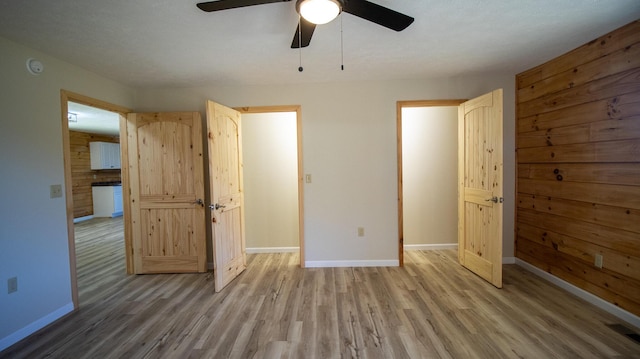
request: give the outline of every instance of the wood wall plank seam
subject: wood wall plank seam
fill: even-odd
[[[604,99],[611,97],[640,91],[640,68],[635,68],[584,84],[570,88],[558,93],[551,93],[529,101],[520,103],[518,117],[525,117],[541,113],[549,112],[555,110]]]
[[[617,120],[640,115],[640,91],[621,95],[608,97],[597,101],[587,102],[564,108],[544,113],[540,113],[525,117],[520,117],[516,126],[518,133],[522,133],[543,130],[562,126],[577,125],[606,120]]]

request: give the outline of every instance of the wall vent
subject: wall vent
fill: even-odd
[[[631,329],[626,327],[626,326],[619,324],[607,324],[608,327],[632,340],[638,344],[640,344],[640,334],[637,333]]]

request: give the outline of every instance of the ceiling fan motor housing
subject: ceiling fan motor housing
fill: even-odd
[[[296,10],[301,17],[314,24],[318,25],[325,24],[332,21],[342,12],[344,4],[341,0],[296,0]]]
[[[323,0],[325,1],[329,1],[333,2],[337,4],[340,10],[341,13],[345,2],[344,0]],[[296,0],[296,10],[300,15],[300,10],[301,4],[310,0]]]

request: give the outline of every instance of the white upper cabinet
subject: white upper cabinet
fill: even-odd
[[[92,170],[109,169],[121,169],[120,154],[120,146],[118,143],[100,142],[90,142],[90,152],[91,168]]]

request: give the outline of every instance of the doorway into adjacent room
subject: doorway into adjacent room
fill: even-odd
[[[408,249],[438,249],[457,248],[457,190],[458,150],[457,146],[458,134],[458,106],[464,100],[436,100],[434,101],[402,101],[397,103],[398,115],[398,194],[399,252],[400,264],[403,265],[403,250]]]
[[[299,142],[301,137],[300,118],[300,106],[277,106],[273,107],[243,108],[238,109],[242,114],[242,138],[244,171],[246,233],[247,253],[292,252],[300,252],[301,262],[304,267],[304,259],[302,233],[302,218],[301,147]]]
[[[89,295],[82,298],[83,304],[91,301],[90,292],[104,279],[95,269],[104,270],[106,266],[118,266],[125,272],[124,243],[124,229],[122,213],[121,176],[119,166],[120,160],[119,156],[120,120],[129,110],[78,94],[62,91],[61,98],[65,186],[72,283],[72,296],[74,307],[78,308],[80,303],[79,288]],[[103,161],[96,161],[95,155],[92,164],[91,151],[92,145],[95,153],[101,153]],[[105,144],[104,151],[93,146],[91,142]],[[96,214],[93,208],[99,208],[100,213]]]

